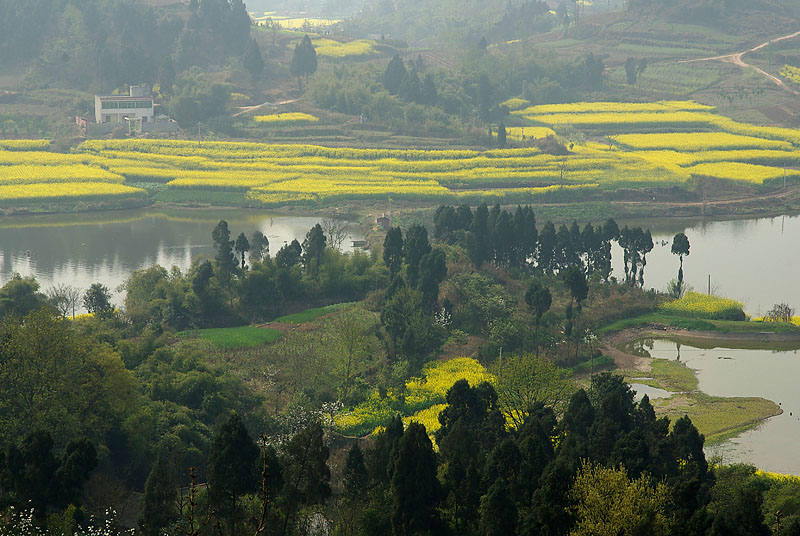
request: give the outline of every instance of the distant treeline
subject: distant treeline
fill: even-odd
[[[220,63],[229,56],[242,57],[250,41],[250,20],[243,0],[192,0],[188,11],[180,10],[163,14],[141,0],[88,0],[80,2],[65,0],[0,0],[0,63],[9,66],[34,64],[33,84],[57,82],[62,86],[108,90],[130,83],[174,82],[175,72],[195,65],[204,66]]]

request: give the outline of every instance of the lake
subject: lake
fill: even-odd
[[[0,219],[0,281],[7,281],[13,272],[36,276],[44,289],[55,283],[66,283],[84,288],[99,280],[112,290],[124,282],[131,272],[157,263],[167,267],[174,265],[186,271],[195,256],[213,256],[210,233],[220,219],[228,220],[232,237],[259,229],[269,238],[273,255],[285,242],[297,238],[301,243],[307,231],[321,218],[300,216],[275,216],[265,212],[249,210],[180,209],[146,210],[43,216],[14,216]],[[800,309],[800,285],[792,285],[800,259],[800,249],[794,245],[800,235],[800,216],[691,223],[687,225],[672,221],[650,224],[656,246],[647,257],[644,286],[664,290],[670,279],[676,277],[679,261],[670,251],[672,238],[676,232],[684,231],[691,243],[690,255],[684,259],[685,280],[697,291],[706,292],[710,273],[712,290],[743,302],[749,315],[761,315],[776,303],[784,301]],[[613,247],[614,275],[622,278],[622,249]],[[357,225],[353,225],[344,245],[363,238]]]
[[[707,455],[721,455],[724,463],[747,462],[765,470],[788,474],[800,475],[800,461],[795,450],[800,442],[800,389],[796,386],[800,375],[800,353],[796,350],[770,350],[736,349],[721,347],[704,349],[680,344],[680,361],[696,371],[700,390],[710,395],[725,397],[762,397],[780,404],[785,413],[770,418],[755,428],[745,432],[736,437],[706,448]],[[647,352],[653,357],[675,360],[679,356],[676,342],[668,340],[654,340],[652,349]]]
[[[800,258],[800,216],[779,216],[781,217],[705,222],[686,225],[675,223],[650,225],[655,248],[647,257],[645,272],[645,288],[665,290],[669,281],[677,276],[679,258],[670,252],[673,236],[683,230],[690,242],[690,255],[684,258],[684,280],[696,291],[705,293],[708,289],[708,279],[710,274],[712,292],[741,301],[749,315],[760,316],[771,309],[774,304],[786,301],[790,306],[800,309],[800,285],[795,284]],[[622,250],[615,245],[612,249],[614,276],[624,278]],[[646,228],[646,224],[636,223]]]
[[[124,297],[116,290],[133,271],[159,264],[165,267],[176,266],[185,272],[190,268],[193,258],[214,256],[211,233],[221,218],[228,222],[232,240],[243,231],[249,238],[255,230],[260,230],[270,241],[270,254],[274,255],[285,243],[295,239],[302,243],[308,230],[319,221],[321,217],[289,216],[275,216],[261,211],[196,209],[147,210],[39,216],[15,216],[0,219],[0,286],[16,272],[24,276],[35,276],[43,290],[54,284],[64,283],[84,289],[96,282],[101,282],[114,292],[113,300],[118,306]],[[349,250],[353,240],[363,239],[359,226],[351,223],[349,234],[343,243],[343,249]]]

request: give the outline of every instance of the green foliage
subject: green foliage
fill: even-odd
[[[107,346],[89,337],[76,334],[65,321],[44,310],[29,314],[21,324],[18,320],[5,320],[0,326],[0,362],[4,364],[0,369],[0,427],[3,431],[3,442],[18,441],[31,430],[48,430],[56,439],[57,449],[80,437],[89,437],[96,445],[105,445],[108,433],[126,419],[138,404],[137,384],[118,355]]]
[[[110,301],[111,295],[109,289],[100,283],[93,283],[85,293],[83,297],[83,304],[88,312],[101,318],[106,317],[113,313],[113,308]]]
[[[444,341],[444,335],[442,327],[434,322],[424,306],[422,293],[407,287],[403,287],[396,292],[386,303],[381,313],[381,321],[388,333],[391,345],[390,350],[395,359],[403,357],[412,362],[412,373],[419,370],[422,364],[430,354],[436,351]]]
[[[174,95],[169,104],[171,116],[182,126],[190,127],[201,122],[207,122],[225,113],[230,103],[230,88],[222,84],[207,81],[200,69],[194,68],[181,74],[174,83]]]
[[[634,480],[629,479],[623,466],[615,469],[584,462],[570,490],[570,495],[575,504],[573,512],[577,520],[576,527],[569,533],[576,536],[624,536],[640,534],[648,534],[665,536],[671,533],[671,521],[668,508],[670,504],[669,489],[663,482],[653,486],[645,475]]]
[[[301,77],[305,78],[317,71],[317,64],[318,64],[316,51],[307,33],[295,47],[291,62],[291,73],[298,77],[298,82]]]
[[[39,292],[39,283],[32,277],[23,278],[18,274],[13,274],[11,278],[0,290],[0,320],[9,316],[14,316],[21,318],[43,307],[46,303],[46,297]]]
[[[517,428],[525,422],[537,404],[552,408],[558,414],[562,413],[575,388],[575,384],[569,377],[569,373],[555,365],[544,356],[538,357],[530,354],[507,357],[497,364],[495,375],[497,379],[496,386],[500,407],[508,421]]]

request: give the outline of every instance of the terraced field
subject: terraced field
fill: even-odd
[[[716,114],[714,108],[688,101],[666,101],[650,103],[578,103],[521,108],[513,113],[525,126],[508,128],[508,139],[519,142],[580,129],[590,141],[572,142],[562,138],[571,151],[564,155],[547,154],[534,147],[488,150],[425,150],[334,148],[315,145],[263,144],[239,142],[202,142],[171,140],[93,140],[82,143],[72,154],[48,153],[46,140],[0,141],[0,203],[10,204],[33,200],[68,201],[80,197],[133,197],[151,195],[165,201],[225,201],[259,206],[322,205],[358,200],[384,201],[389,199],[436,203],[520,203],[585,199],[594,192],[613,192],[621,188],[690,186],[692,178],[707,177],[769,187],[783,186],[783,181],[800,179],[800,130],[744,124]],[[297,120],[298,117],[265,116],[264,123]]]

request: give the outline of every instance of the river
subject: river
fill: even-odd
[[[271,256],[286,243],[294,239],[302,242],[309,229],[320,221],[320,217],[270,215],[266,212],[242,210],[201,210],[194,209],[147,210],[39,216],[15,216],[0,219],[0,284],[6,282],[13,273],[36,277],[44,291],[51,285],[63,283],[85,289],[95,282],[101,282],[114,292],[113,301],[118,306],[124,297],[117,289],[133,271],[159,264],[166,267],[176,266],[186,272],[196,257],[211,257],[214,253],[211,237],[212,230],[222,218],[228,222],[232,240],[243,231],[249,238],[257,228],[269,239]],[[353,240],[363,239],[358,224],[351,224],[342,249],[349,250]]]

